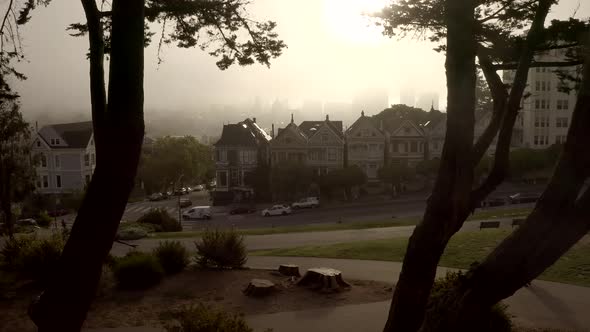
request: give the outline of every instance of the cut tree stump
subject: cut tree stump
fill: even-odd
[[[323,291],[338,291],[344,289],[349,289],[351,286],[342,279],[342,275],[341,271],[330,268],[313,268],[308,270],[304,276],[298,281],[297,285],[302,286],[310,286],[316,289]]]
[[[268,280],[262,279],[252,279],[246,288],[243,292],[246,296],[260,297],[265,296],[270,294],[276,290],[275,284]]]
[[[288,276],[293,276],[300,277],[299,268],[297,265],[287,264],[281,264],[279,267],[278,271],[283,275]]]

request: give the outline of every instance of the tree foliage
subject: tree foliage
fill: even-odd
[[[273,21],[260,22],[250,18],[246,10],[250,1],[242,0],[191,0],[179,1],[157,0],[146,0],[145,7],[145,46],[150,45],[153,37],[158,35],[158,46],[159,54],[163,45],[175,44],[179,48],[187,48],[198,47],[210,55],[219,59],[216,64],[220,69],[224,70],[235,64],[242,66],[258,63],[270,66],[270,60],[281,55],[286,45],[278,36],[275,30],[277,24]],[[104,33],[105,54],[110,53],[111,12],[106,8],[101,7],[101,22]],[[73,36],[83,36],[88,33],[88,25],[84,23],[76,23],[70,25],[68,29]],[[158,55],[159,63],[163,60]]]
[[[307,195],[308,192],[313,181],[313,170],[312,168],[300,163],[290,162],[284,162],[272,167],[271,172],[271,191],[275,200],[294,200],[301,196]]]
[[[26,195],[34,189],[34,180],[35,176],[34,159],[31,155],[31,143],[30,141],[31,129],[29,125],[23,118],[19,110],[19,104],[11,100],[0,101],[0,202],[1,210],[8,226],[9,231],[11,231],[13,221],[11,210],[11,204],[24,199]]]
[[[145,188],[147,192],[163,191],[171,187],[171,182],[175,185],[181,185],[176,183],[180,175],[184,175],[182,182],[185,184],[201,183],[205,183],[213,178],[214,170],[214,165],[212,159],[212,153],[210,147],[202,144],[193,136],[177,137],[166,136],[157,138],[151,146],[143,149],[138,172],[138,176],[144,183]]]

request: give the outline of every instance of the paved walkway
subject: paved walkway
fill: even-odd
[[[343,230],[319,232],[292,233],[261,235],[251,235],[245,236],[245,240],[248,250],[258,250],[316,245],[324,245],[357,241],[387,239],[397,237],[409,237],[416,226],[404,226],[380,228],[374,228],[354,230]],[[156,247],[162,239],[143,239],[135,241],[127,241],[138,245],[138,250],[148,251]],[[112,253],[115,255],[123,255],[130,250],[130,247],[120,244],[114,243]],[[479,221],[475,222],[466,222],[459,232],[477,230],[479,227]],[[181,242],[188,248],[193,249],[195,238],[173,239]],[[511,220],[505,219],[501,221],[501,227],[510,227]]]

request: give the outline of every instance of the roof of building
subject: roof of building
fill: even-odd
[[[60,147],[58,146],[52,146],[52,148],[86,148],[92,135],[93,131],[92,121],[85,121],[87,122],[82,122],[48,125],[66,142],[67,146]],[[45,137],[43,138],[47,141]]]
[[[323,121],[304,121],[299,125],[299,129],[308,137],[310,137],[326,122],[330,128],[341,138],[343,138],[343,126],[342,121],[331,121],[328,117]]]
[[[346,134],[350,132],[362,121],[368,120],[372,125],[375,129],[376,129],[382,134],[384,134],[384,130],[382,127],[383,124],[378,122],[375,118],[366,116],[365,115],[363,110],[360,117],[346,130]]]
[[[243,121],[236,124],[228,124],[223,126],[222,134],[219,140],[213,145],[218,146],[257,146],[259,143],[268,142],[272,139],[268,134],[253,121],[249,119]]]

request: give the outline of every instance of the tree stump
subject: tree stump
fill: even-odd
[[[281,264],[278,270],[282,275],[287,276],[291,276],[300,277],[299,268],[297,265],[287,264]]]
[[[265,296],[270,294],[276,290],[275,284],[268,280],[262,279],[252,279],[246,288],[243,292],[246,296],[260,297]]]
[[[303,286],[310,286],[316,289],[323,291],[337,291],[350,288],[351,286],[342,279],[342,275],[341,271],[330,268],[313,268],[308,270],[304,276],[299,281],[296,285]]]

